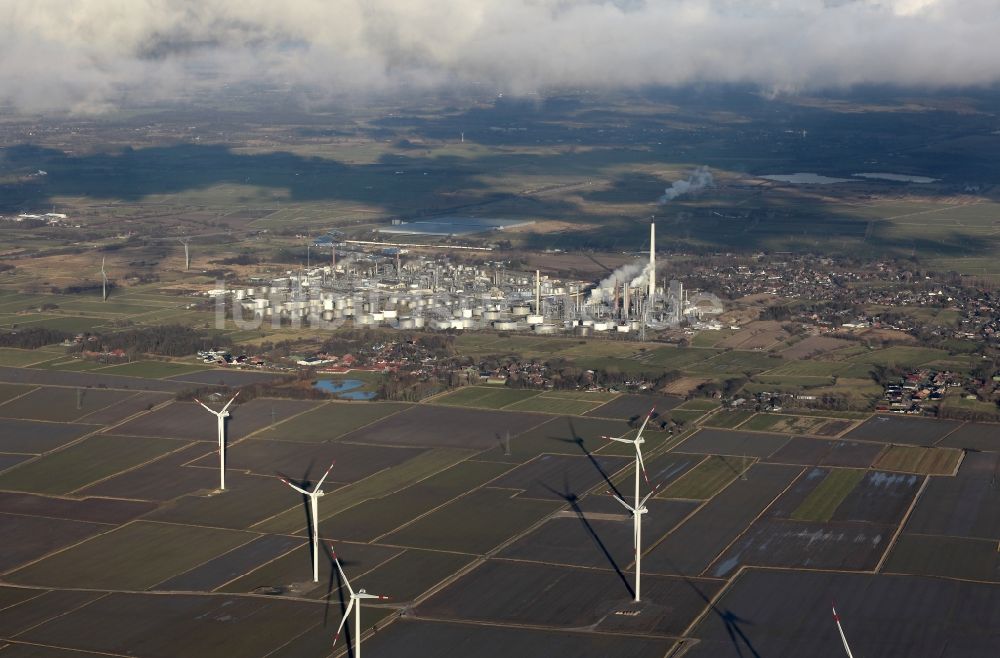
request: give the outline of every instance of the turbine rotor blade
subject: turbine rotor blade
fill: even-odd
[[[628,510],[634,514],[636,513],[635,509],[616,494],[611,494],[611,492],[608,492],[612,497]]]
[[[355,599],[352,597],[344,613],[344,615],[333,640],[331,647],[335,646],[338,639],[346,623],[350,616],[350,614],[355,603]]]
[[[198,399],[194,398],[195,401],[204,408],[208,411],[214,415],[217,415],[217,412],[216,412],[209,407]]]
[[[302,488],[294,484],[288,480],[284,478],[280,478],[283,483],[284,483],[293,489],[305,495],[309,495],[309,493]]]
[[[840,617],[836,611],[835,607],[832,603],[831,606],[834,620],[837,626],[845,650],[848,658],[853,658],[853,655],[849,646],[841,624]]]
[[[650,411],[647,415],[641,426],[638,434],[636,440],[637,442],[641,437],[643,432],[647,424],[655,411],[655,407],[650,410]]]
[[[344,572],[334,549],[332,542],[329,545],[331,556],[340,575],[352,598],[352,604],[356,596]]]
[[[642,474],[648,486],[650,485],[650,480],[647,473],[641,451],[640,445],[637,442],[635,446],[638,464],[642,472]]]
[[[224,413],[235,400],[239,395],[239,391],[237,391],[237,392],[227,403],[222,410]]]
[[[327,477],[331,471],[335,463],[335,461],[330,464],[330,465],[324,474],[316,485],[312,490],[317,491],[321,488],[324,481]]]

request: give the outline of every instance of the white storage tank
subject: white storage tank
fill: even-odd
[[[527,306],[519,305],[512,308],[512,314],[516,316],[527,316],[530,312],[530,308]]]
[[[536,324],[533,329],[535,334],[543,334],[547,335],[556,333],[556,327],[551,324]]]
[[[382,314],[384,319],[387,320],[396,319],[399,313],[395,310],[385,310]]]
[[[416,325],[414,319],[409,317],[399,318],[398,325],[398,329],[412,329],[416,328]]]
[[[526,322],[530,325],[540,325],[544,323],[544,317],[541,315],[527,315]]]
[[[597,332],[601,332],[608,331],[610,325],[606,322],[594,322],[593,326],[593,330]]]
[[[420,329],[425,327],[425,319],[422,317],[416,317],[415,316],[414,321],[415,328]]]
[[[513,321],[497,321],[493,323],[493,328],[499,331],[513,331],[517,329],[517,323]]]
[[[483,314],[483,319],[490,322],[500,320],[502,314],[498,311],[488,311]]]

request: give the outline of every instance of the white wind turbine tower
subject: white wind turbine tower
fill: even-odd
[[[309,497],[310,507],[309,505],[310,514],[311,536],[313,567],[313,582],[318,582],[318,559],[319,555],[318,532],[318,498],[325,494],[321,487],[326,478],[329,474],[334,464],[335,463],[331,463],[327,470],[310,492],[294,484],[285,478],[281,478],[282,482],[304,495]]]
[[[107,301],[107,278],[105,268],[105,259],[106,258],[102,257],[102,264],[101,268],[102,280],[102,301]]]
[[[848,658],[853,658],[853,655],[847,641],[841,624],[840,617],[837,612],[834,605],[831,605],[833,617],[836,624]]]
[[[630,505],[617,495],[613,497],[628,510],[632,513],[634,526],[635,572],[634,601],[640,602],[641,556],[641,516],[649,511],[645,506],[650,497],[656,493],[656,487],[640,500],[640,470],[649,485],[649,480],[645,469],[640,446],[645,442],[642,436],[648,422],[655,412],[654,407],[647,415],[635,439],[630,440],[622,437],[604,437],[605,439],[633,445],[635,450],[634,504]]]
[[[229,417],[228,409],[238,396],[238,391],[226,404],[221,411],[216,412],[195,397],[195,401],[211,413],[217,417],[218,425],[218,439],[220,466],[220,490],[225,490],[225,453],[226,449],[225,430],[225,418]]]
[[[387,596],[368,594],[365,589],[360,589],[356,593],[351,587],[331,544],[330,547],[332,556],[339,573],[350,595],[350,601],[333,641],[333,647],[339,637],[348,619],[353,608],[355,614],[354,629],[355,637],[354,658],[361,658],[361,627],[360,618],[361,600],[366,599],[389,600]]]

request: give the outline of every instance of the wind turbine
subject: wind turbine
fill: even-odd
[[[238,396],[238,391],[226,404],[221,411],[216,412],[195,397],[195,401],[211,413],[217,416],[218,426],[218,438],[220,465],[220,490],[225,490],[225,451],[226,447],[225,434],[225,418],[229,417],[228,409]]]
[[[847,641],[841,624],[840,617],[837,612],[833,603],[831,606],[834,620],[836,624],[848,658],[853,658],[853,655]]]
[[[281,481],[302,494],[309,497],[310,504],[309,508],[310,512],[310,519],[313,565],[313,582],[319,582],[318,571],[318,558],[319,554],[318,533],[318,498],[325,494],[321,487],[326,478],[329,474],[335,462],[330,464],[330,466],[314,487],[311,493],[291,482],[286,478],[282,477]]]
[[[647,415],[635,439],[630,440],[622,437],[603,437],[608,440],[634,445],[635,452],[634,505],[629,505],[620,496],[613,494],[614,498],[632,513],[634,526],[635,562],[635,575],[634,600],[640,602],[641,552],[641,515],[649,512],[645,506],[649,498],[656,492],[658,488],[654,488],[645,497],[640,499],[640,470],[648,485],[649,480],[645,469],[641,451],[641,446],[644,442],[642,435],[647,424],[655,412],[654,407]]]
[[[368,594],[365,589],[360,589],[356,593],[351,587],[331,544],[330,545],[331,555],[334,560],[337,569],[350,595],[350,601],[330,648],[335,645],[348,619],[353,608],[355,615],[354,629],[355,635],[354,658],[361,658],[361,629],[360,618],[361,600],[366,599],[389,600],[388,596]]]
[[[185,271],[189,270],[190,266],[190,260],[189,245],[191,238],[186,236],[182,238],[179,238],[179,242],[184,245]]]
[[[102,274],[102,301],[107,301],[107,278],[105,268],[105,258],[102,256],[101,276]]]

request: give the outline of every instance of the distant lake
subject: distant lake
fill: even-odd
[[[363,381],[351,379],[336,380],[328,379],[321,379],[316,381],[313,387],[319,390],[336,395],[339,398],[353,400],[369,400],[374,398],[376,394],[373,392],[355,390],[365,386]]]
[[[888,180],[898,182],[905,182],[920,183],[924,184],[936,182],[941,179],[922,176],[917,176],[887,173],[857,173],[852,176],[869,179]]]
[[[452,235],[464,235],[504,229],[503,228],[534,223],[526,220],[453,216],[455,217],[447,217],[429,218],[425,220],[417,220],[388,226],[378,227],[380,232],[390,234]]]
[[[820,184],[822,185],[849,182],[849,179],[829,177],[813,173],[800,172],[792,174],[774,174],[757,176],[760,178],[777,182],[782,182],[796,184]]]

